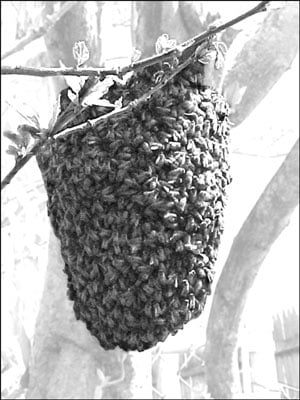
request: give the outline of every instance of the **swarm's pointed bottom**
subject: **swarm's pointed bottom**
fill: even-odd
[[[220,94],[213,90],[202,86],[199,65],[194,63],[152,97],[150,101],[134,110],[130,118],[110,122],[104,128],[50,141],[37,158],[43,174],[48,195],[48,210],[56,235],[60,238],[68,283],[68,297],[73,300],[76,317],[85,322],[87,327],[105,349],[112,349],[118,346],[125,350],[145,350],[164,340],[202,312],[211,285],[215,260],[223,227],[223,210],[226,198],[226,187],[231,181],[228,163],[228,143],[229,137],[228,106]],[[152,67],[133,76],[124,89],[115,85],[106,98],[112,103],[122,95],[124,106],[148,90],[157,71]],[[83,114],[81,120],[97,116],[97,108],[90,107],[90,115]]]

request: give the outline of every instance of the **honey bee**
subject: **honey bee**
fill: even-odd
[[[190,293],[189,296],[189,308],[192,312],[195,308],[195,295],[192,293]]]

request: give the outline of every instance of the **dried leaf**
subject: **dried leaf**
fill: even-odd
[[[7,150],[6,151],[7,154],[12,155],[16,158],[19,156],[19,149],[11,145],[9,145]]]
[[[141,52],[141,51],[135,48],[134,47],[132,52],[131,59],[131,63],[133,63],[137,62],[140,58],[142,53]]]
[[[103,80],[98,82],[88,90],[87,94],[82,102],[83,107],[84,106],[89,105],[96,105],[97,101],[103,97],[108,91],[109,89],[114,83],[116,81],[113,76],[109,75]]]
[[[31,137],[31,136],[27,129],[26,130],[26,125],[19,125],[17,129],[18,132],[21,138],[21,146],[27,148],[29,144]]]
[[[176,47],[176,40],[170,40],[168,34],[163,34],[157,39],[156,43],[155,48],[156,46],[156,53],[159,54],[163,53]]]
[[[75,103],[77,98],[77,96],[73,91],[73,90],[68,89],[67,91],[67,95],[71,102]]]
[[[215,56],[215,52],[207,51],[208,52],[204,53],[200,56],[198,56],[197,61],[202,64],[208,64],[213,60]]]
[[[79,67],[85,63],[89,58],[89,51],[84,41],[78,41],[77,43],[76,41],[73,47],[73,56],[77,64],[77,67]]]
[[[13,131],[5,131],[4,130],[3,135],[9,139],[18,146],[20,146],[22,143],[22,138],[18,135],[17,134],[12,132]]]
[[[19,124],[19,128],[25,131],[25,129],[28,133],[32,135],[40,133],[40,130],[32,126],[25,124],[21,124],[20,126]]]
[[[35,138],[39,138],[41,131],[32,126],[25,124],[21,124],[23,125],[19,125],[18,130],[18,131],[20,130],[21,135],[23,131],[28,133],[31,137]]]

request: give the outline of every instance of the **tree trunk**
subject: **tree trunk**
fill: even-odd
[[[135,34],[134,33],[135,38],[134,42],[137,49],[142,52],[141,58],[152,56],[155,52],[155,43],[158,37],[161,33],[161,24],[162,2],[144,1],[137,1],[135,3],[137,14],[137,25],[134,30]]]
[[[292,213],[299,201],[299,140],[298,139],[291,151],[258,200],[234,241],[229,255],[217,284],[210,313],[207,329],[206,358],[206,365],[208,389],[214,398],[231,398],[237,390],[235,358],[234,358],[238,335],[239,325],[249,292],[254,282],[260,267],[271,247],[280,234],[288,224]]]
[[[142,57],[148,57],[155,54],[155,44],[159,36],[165,33],[168,34],[170,39],[176,39],[178,44],[185,41],[207,29],[208,25],[219,17],[219,15],[213,15],[209,14],[204,17],[201,13],[201,3],[197,8],[195,2],[189,1],[135,1],[135,7],[137,14],[137,25],[135,31],[135,47],[142,51]],[[230,34],[227,33],[228,38],[234,36],[233,30],[230,29]]]
[[[101,22],[102,6],[103,2],[91,1],[83,1],[73,6],[71,10],[62,17],[48,33],[44,37],[49,57],[50,65],[47,67],[60,67],[60,60],[66,67],[77,66],[73,56],[73,47],[76,42],[80,41],[84,41],[89,51],[89,59],[87,64],[92,67],[99,67],[101,58],[101,39],[100,35],[101,31]],[[57,93],[67,86],[63,77],[56,77],[53,80]],[[55,2],[51,2],[47,1],[44,11],[44,16],[53,13],[53,9]]]
[[[272,10],[268,11],[265,18],[260,22],[258,31],[254,33],[252,25],[248,25],[248,28],[241,32],[230,47],[226,57],[226,65],[231,64],[230,70],[224,70],[223,85],[224,90],[224,94],[232,109],[231,120],[236,126],[246,119],[254,109],[262,100],[273,86],[280,78],[284,72],[290,68],[293,61],[299,50],[299,2],[289,2],[286,6],[276,10]]]
[[[234,242],[216,287],[207,328],[206,361],[206,368],[208,388],[214,398],[231,398],[236,391],[239,383],[236,379],[238,375],[237,366],[235,362],[236,348],[240,319],[246,302],[248,293],[253,284],[264,259],[268,253],[273,243],[288,223],[290,215],[298,203],[297,160],[298,146],[297,142],[287,159],[268,185],[244,224]],[[232,107],[231,121],[237,125],[244,121],[261,101],[286,70],[290,67],[298,51],[298,17],[299,13],[298,4],[289,5],[279,10],[271,10],[260,23],[258,30],[250,35],[247,29],[238,35],[227,53],[227,63],[231,65],[230,69],[225,69],[223,80],[224,94]],[[249,39],[244,41],[248,34]]]

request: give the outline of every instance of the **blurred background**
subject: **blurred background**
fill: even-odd
[[[114,356],[112,351],[98,367],[95,379],[91,381],[92,397],[87,392],[80,397],[70,394],[72,379],[60,384],[65,386],[65,396],[44,398],[114,398],[115,393],[124,398],[192,398],[238,398],[299,399],[299,199],[281,167],[298,148],[299,116],[299,4],[295,1],[283,1],[271,6],[269,10],[247,19],[223,32],[218,39],[228,46],[225,67],[216,77],[216,84],[229,101],[232,111],[231,161],[233,181],[229,188],[225,220],[225,230],[219,253],[213,290],[203,314],[174,336],[141,355],[132,355],[131,368],[135,369],[135,385],[127,381],[127,364],[120,360],[117,373],[109,358]],[[91,1],[87,2],[35,1],[1,1],[1,40],[2,66],[21,66],[44,67],[75,66],[71,49],[77,40],[85,40],[90,52],[89,66],[122,66],[130,63],[135,50],[140,50],[142,58],[153,55],[157,38],[164,32],[180,43],[206,30],[210,24],[225,22],[257,5],[257,1],[159,1]],[[49,241],[50,228],[46,207],[47,197],[35,158],[31,160],[2,192],[1,239],[2,258],[1,325],[2,344],[1,355],[2,399],[36,398],[31,387],[35,366],[33,355],[40,344],[34,338],[42,297],[48,296],[44,289],[47,267],[52,257]],[[1,75],[1,108],[2,130],[13,130],[33,116],[37,117],[42,127],[47,128],[58,93],[71,82],[62,77],[52,78],[9,75]],[[1,135],[1,172],[2,180],[14,165],[14,159],[6,153],[10,141]],[[217,306],[226,292],[234,293],[223,314]],[[298,177],[298,166],[292,157],[287,172]],[[266,210],[265,219],[258,220],[250,216],[257,209]],[[259,249],[255,243],[255,231],[259,237],[266,232],[264,243]],[[232,315],[234,323],[230,328],[224,315]],[[285,208],[279,209],[277,199],[286,199]],[[232,382],[229,386],[226,376],[228,369],[232,372]],[[235,279],[234,267],[241,280]]]

